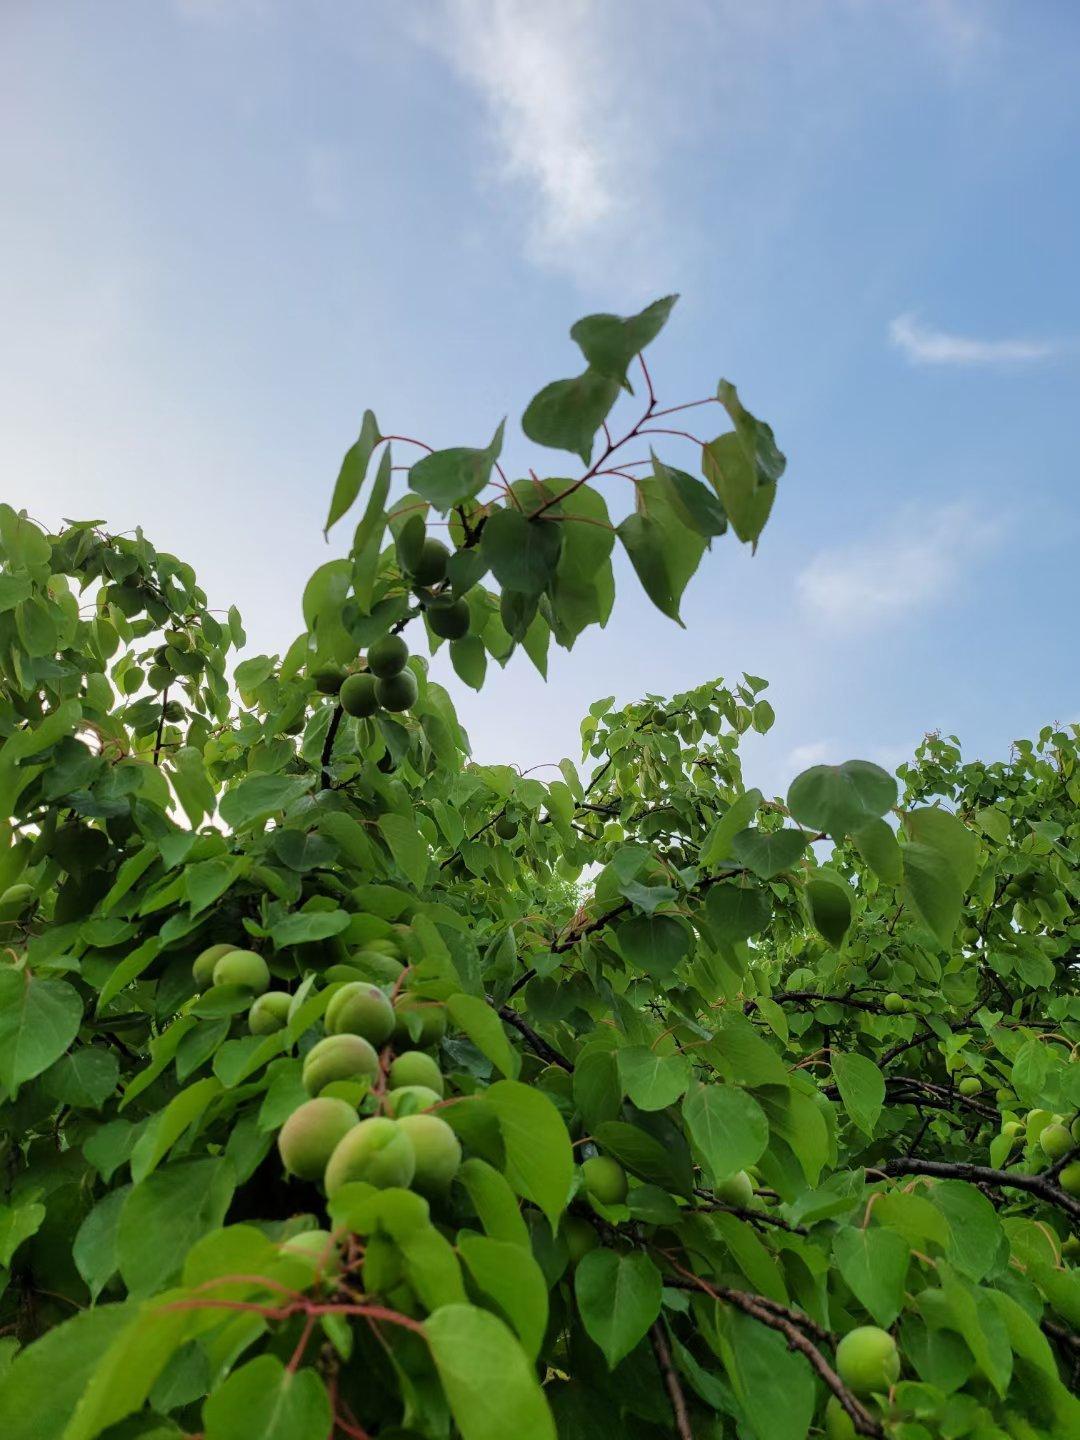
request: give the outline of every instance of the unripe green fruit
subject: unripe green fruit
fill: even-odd
[[[359,1036],[345,1034],[325,1037],[314,1045],[303,1060],[302,1083],[310,1095],[317,1095],[332,1082],[354,1080],[364,1077],[373,1081],[379,1070],[378,1055],[368,1041]]]
[[[72,823],[64,826],[56,832],[50,850],[51,857],[69,874],[84,875],[97,868],[104,860],[109,848],[107,837],[102,831],[77,823]]]
[[[448,548],[436,538],[426,538],[423,543],[418,559],[412,569],[412,577],[417,584],[424,587],[429,587],[439,583],[446,578],[448,560],[450,555]]]
[[[392,983],[398,979],[404,967],[400,961],[382,951],[366,948],[350,955],[348,965],[367,978]]]
[[[390,1065],[388,1078],[389,1088],[393,1090],[408,1086],[423,1086],[437,1093],[441,1098],[445,1091],[445,1082],[437,1062],[430,1056],[419,1051],[408,1051],[397,1056]]]
[[[452,640],[462,639],[468,632],[471,622],[471,612],[467,601],[460,597],[447,604],[431,605],[426,612],[428,623],[433,633],[441,638]]]
[[[172,682],[174,678],[173,672],[161,664],[154,664],[149,667],[147,674],[147,684],[153,690],[159,693],[164,691]]]
[[[1058,1177],[1058,1182],[1062,1190],[1074,1197],[1080,1197],[1080,1160],[1075,1160],[1063,1167]]]
[[[371,646],[367,655],[368,668],[378,679],[386,679],[396,676],[403,671],[409,656],[408,647],[400,635],[390,634],[382,637]]]
[[[856,1431],[852,1420],[837,1397],[832,1394],[827,1401],[824,1417],[824,1433],[828,1440],[856,1440]]]
[[[372,938],[366,941],[363,948],[365,952],[379,953],[396,960],[400,960],[404,952],[396,939],[390,936]]]
[[[213,970],[213,985],[218,986],[235,984],[243,986],[260,996],[269,987],[270,973],[265,961],[261,956],[252,951],[233,949],[217,961]]]
[[[349,674],[343,682],[339,694],[339,702],[346,713],[356,718],[365,718],[374,714],[378,707],[375,692],[375,678],[367,673]]]
[[[405,1114],[418,1113],[438,1104],[442,1097],[426,1085],[404,1085],[388,1091],[385,1097],[386,1110],[392,1118],[404,1118]]]
[[[905,1012],[908,1008],[908,1003],[905,998],[896,992],[890,992],[885,996],[883,1004],[886,1012],[890,1014],[899,1014]]]
[[[504,814],[498,818],[493,827],[497,836],[504,840],[512,840],[518,834],[518,822],[511,817]]]
[[[1052,1123],[1041,1131],[1039,1137],[1039,1144],[1045,1155],[1052,1161],[1060,1159],[1073,1148],[1074,1142],[1069,1130],[1063,1123]]]
[[[1062,1245],[1061,1250],[1062,1255],[1069,1259],[1075,1259],[1080,1256],[1080,1235],[1074,1234],[1066,1238]]]
[[[1039,1107],[1028,1112],[1025,1121],[1026,1139],[1029,1144],[1035,1144],[1043,1128],[1054,1121],[1052,1113]]]
[[[401,1123],[382,1117],[371,1117],[353,1127],[340,1141],[327,1163],[324,1181],[328,1197],[332,1198],[344,1184],[354,1181],[363,1181],[378,1188],[408,1187],[413,1180],[417,1160],[411,1142]]]
[[[423,1193],[439,1193],[449,1186],[460,1166],[462,1157],[460,1142],[451,1127],[435,1114],[412,1114],[403,1117],[397,1122],[411,1142],[415,1156],[415,1169],[412,1182],[415,1188]]]
[[[1080,1116],[1078,1116],[1072,1120],[1070,1127],[1070,1132],[1073,1139],[1080,1142]]]
[[[974,1076],[967,1076],[959,1081],[957,1088],[959,1093],[963,1096],[968,1097],[973,1097],[981,1093],[982,1087],[980,1080]]]
[[[293,996],[283,991],[272,991],[262,995],[254,1001],[249,1011],[248,1022],[250,1032],[254,1035],[267,1035],[278,1031],[286,1026]]]
[[[1012,1091],[1005,1088],[1000,1088],[995,1091],[995,1099],[998,1104],[1007,1108],[1012,1108],[1015,1101],[1015,1097]]]
[[[313,672],[312,677],[316,688],[320,693],[337,696],[344,681],[344,672],[337,666],[324,666]]]
[[[836,1368],[841,1379],[856,1395],[863,1397],[887,1391],[897,1381],[900,1371],[900,1360],[895,1341],[887,1331],[875,1326],[862,1326],[848,1332],[840,1341],[836,1350]]]
[[[163,714],[166,721],[172,723],[178,723],[184,719],[186,712],[183,705],[179,702],[174,700],[170,700],[163,706]]]
[[[1004,1136],[1014,1137],[1021,1133],[1024,1129],[1022,1122],[1014,1120],[1005,1122],[1001,1128],[1001,1134]]]
[[[34,894],[32,886],[24,882],[18,882],[6,888],[0,898],[0,920],[7,921],[13,920],[23,913]]]
[[[581,1167],[586,1190],[590,1196],[604,1205],[614,1205],[624,1203],[628,1192],[628,1183],[626,1174],[622,1166],[613,1158],[606,1156],[594,1156],[584,1161]]]
[[[185,632],[178,630],[170,630],[165,632],[165,639],[167,644],[172,646],[176,651],[185,652],[191,648],[191,642],[189,637]]]
[[[571,1265],[577,1265],[584,1256],[599,1245],[599,1238],[593,1225],[580,1216],[566,1215],[562,1225],[562,1235],[567,1248]]]
[[[166,645],[160,645],[154,652],[154,661],[156,666],[166,668],[168,667],[168,650]]]
[[[199,990],[206,990],[213,982],[213,974],[215,965],[223,956],[231,953],[238,948],[233,944],[227,943],[218,943],[205,948],[196,958],[193,964],[192,971],[193,977]]]
[[[383,708],[392,713],[401,713],[408,710],[415,704],[418,697],[418,683],[411,671],[404,670],[390,677],[377,680],[375,687],[375,693],[379,703]]]
[[[328,1231],[320,1229],[313,1229],[296,1234],[282,1243],[279,1251],[288,1254],[294,1254],[311,1261],[325,1274],[336,1274],[340,1269],[340,1245]]]
[[[304,1180],[316,1180],[321,1178],[334,1151],[346,1134],[359,1124],[356,1109],[341,1099],[323,1097],[309,1100],[292,1113],[284,1123],[278,1137],[278,1148],[283,1163],[288,1173]]]
[[[731,1177],[717,1183],[714,1187],[714,1195],[723,1203],[744,1208],[750,1206],[754,1196],[753,1183],[745,1170],[741,1170]]]
[[[394,1027],[395,1017],[393,1008],[386,994],[376,986],[359,980],[345,985],[332,996],[325,1014],[325,1027],[330,1035],[350,1033],[360,1036],[377,1046],[388,1039]]]
[[[399,996],[395,1006],[396,1021],[393,1036],[393,1043],[397,1049],[418,1048],[427,1048],[438,1043],[446,1033],[447,1023],[445,1007],[438,1003],[407,993]],[[414,1041],[405,1022],[405,1016],[415,1014],[420,1020],[420,1035]]]

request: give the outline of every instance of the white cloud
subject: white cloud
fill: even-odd
[[[961,577],[963,561],[990,549],[998,537],[1001,528],[984,520],[969,503],[957,503],[941,507],[936,512],[907,514],[894,532],[871,541],[819,552],[796,578],[797,591],[806,610],[819,621],[838,630],[854,632],[910,614],[947,595]]]
[[[921,323],[914,314],[906,313],[894,318],[889,327],[890,342],[914,365],[977,366],[1019,364],[1043,361],[1054,356],[1060,347],[1054,342],[1018,338],[987,340],[964,336],[936,329]]]

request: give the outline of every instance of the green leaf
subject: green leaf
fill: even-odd
[[[662,1289],[661,1275],[652,1260],[640,1251],[620,1254],[608,1249],[597,1249],[586,1254],[577,1267],[574,1279],[575,1297],[586,1331],[603,1352],[611,1370],[640,1342],[659,1315]]]
[[[199,826],[205,817],[213,814],[216,801],[215,791],[207,776],[201,751],[192,746],[181,746],[172,754],[170,776],[175,793],[192,826]]]
[[[487,669],[487,653],[481,638],[473,634],[469,634],[460,639],[452,641],[449,646],[451,662],[455,672],[462,681],[473,689],[479,691],[483,685]]]
[[[501,421],[490,443],[485,449],[455,448],[430,453],[412,466],[409,472],[409,487],[444,513],[477,495],[489,482],[492,469],[501,452],[505,423]]]
[[[759,877],[766,880],[792,867],[805,851],[807,838],[801,830],[789,829],[770,831],[751,828],[742,831],[733,837],[731,844],[734,857]]]
[[[844,1106],[853,1121],[867,1136],[872,1137],[885,1099],[885,1083],[881,1070],[871,1059],[854,1052],[841,1052],[834,1049],[831,1056],[832,1072]]]
[[[949,1225],[950,1236],[946,1252],[951,1263],[970,1280],[981,1281],[997,1267],[1003,1231],[994,1206],[986,1196],[973,1185],[964,1181],[946,1179],[937,1181],[927,1191],[927,1198],[945,1217]]]
[[[662,612],[682,626],[678,605],[687,584],[695,572],[704,552],[705,542],[701,535],[683,522],[677,510],[672,507],[663,486],[654,480],[642,480],[636,485],[637,509],[620,523],[616,531],[648,596]]]
[[[890,1229],[878,1226],[859,1228],[849,1226],[838,1230],[833,1239],[833,1253],[844,1280],[878,1326],[887,1329],[892,1325],[903,1305],[904,1289],[910,1258],[910,1248],[903,1236]]]
[[[755,545],[770,515],[776,491],[775,483],[758,483],[753,466],[735,433],[727,433],[706,444],[702,451],[702,462],[705,475],[712,485],[740,541]]]
[[[805,1356],[789,1349],[783,1336],[740,1311],[729,1309],[724,1322],[722,1353],[725,1367],[751,1433],[760,1440],[805,1440],[815,1408],[816,1392],[814,1377]]]
[[[837,766],[819,764],[802,773],[792,782],[787,795],[787,808],[800,824],[839,838],[864,826],[871,820],[881,817],[897,803],[897,788],[895,779],[879,766],[867,761],[851,760]]]
[[[494,576],[505,589],[527,596],[538,596],[551,583],[560,559],[564,526],[553,520],[527,518],[523,512],[508,503],[489,514],[482,533],[481,550]]]
[[[553,1419],[531,1363],[506,1325],[491,1313],[469,1305],[452,1305],[440,1308],[424,1322],[424,1331],[457,1428],[466,1440],[557,1440]]]
[[[77,1035],[83,1012],[82,1002],[77,991],[65,981],[39,978],[28,970],[0,969],[0,1085],[12,1093],[26,1081],[42,1073],[64,1053]]]
[[[324,536],[328,535],[329,530],[349,509],[357,498],[365,477],[372,453],[380,439],[376,418],[371,410],[365,410],[358,439],[345,454],[335,486],[324,530]]]
[[[382,540],[386,527],[385,509],[392,478],[392,447],[388,444],[379,462],[374,484],[362,519],[354,534],[352,549],[353,561],[353,585],[357,601],[363,611],[369,612],[372,604],[375,580],[378,572]]]
[[[117,1271],[116,1239],[120,1215],[131,1189],[131,1185],[124,1185],[105,1194],[85,1217],[76,1233],[72,1248],[72,1258],[90,1293],[92,1301],[96,1302],[102,1290]]]
[[[637,1108],[644,1111],[662,1110],[672,1104],[685,1092],[690,1080],[690,1063],[687,1057],[679,1054],[661,1055],[643,1044],[621,1047],[618,1052],[618,1067],[626,1093]]]
[[[350,916],[347,911],[337,909],[326,911],[305,911],[295,912],[274,923],[270,928],[269,934],[276,948],[283,949],[292,946],[320,941],[342,933],[349,928]]]
[[[130,1323],[136,1307],[128,1303],[86,1309],[54,1328],[19,1353],[0,1384],[0,1432],[6,1440],[60,1440],[81,1397],[114,1341]]]
[[[510,1044],[502,1023],[495,1011],[481,998],[463,994],[450,996],[445,1005],[452,1021],[493,1064],[507,1079],[516,1079],[521,1067],[520,1057]]]
[[[131,1294],[146,1295],[164,1287],[178,1274],[187,1251],[196,1240],[221,1224],[232,1196],[233,1180],[228,1164],[218,1159],[202,1159],[175,1164],[154,1173],[133,1188],[121,1212],[117,1237],[117,1258],[120,1273]],[[168,1236],[168,1244],[162,1244],[162,1236]]]
[[[389,813],[379,816],[378,828],[389,848],[398,867],[410,882],[419,890],[425,882],[430,862],[429,847],[422,833],[414,823],[400,815]]]
[[[513,1080],[501,1080],[484,1091],[484,1101],[494,1108],[502,1133],[506,1154],[505,1175],[516,1192],[540,1207],[554,1230],[567,1203],[573,1171],[573,1152],[563,1119],[552,1102],[539,1090]]]
[[[590,369],[632,392],[627,373],[629,362],[655,339],[665,325],[678,296],[673,294],[653,302],[635,316],[623,318],[612,314],[600,313],[584,317],[571,327],[570,337],[579,345]]]
[[[166,1305],[144,1305],[116,1337],[98,1364],[64,1432],[64,1440],[91,1440],[126,1417],[141,1409],[163,1368],[183,1342],[192,1324],[192,1313]]]
[[[751,789],[738,796],[711,829],[702,847],[701,854],[701,865],[709,868],[731,857],[731,845],[735,835],[744,829],[755,816],[762,799],[761,790]]]
[[[760,933],[768,926],[772,913],[771,898],[765,890],[755,885],[724,884],[711,887],[706,897],[705,915],[709,931],[717,943],[730,945]]]
[[[133,1181],[138,1184],[151,1174],[188,1127],[197,1121],[221,1089],[221,1083],[215,1078],[207,1077],[182,1090],[169,1101],[168,1105],[154,1116],[134,1147],[131,1157],[131,1172]]]
[[[767,1118],[757,1101],[745,1091],[733,1085],[713,1083],[695,1085],[683,1101],[682,1113],[691,1139],[717,1181],[728,1179],[758,1160],[768,1146],[769,1130]]]
[[[629,963],[654,979],[663,979],[671,974],[690,949],[690,936],[687,930],[678,920],[666,915],[636,915],[621,923],[615,930],[615,938],[621,952]]]
[[[594,1137],[598,1144],[617,1159],[628,1169],[646,1181],[685,1196],[691,1195],[694,1182],[689,1153],[685,1145],[677,1147],[663,1144],[640,1127],[618,1120],[602,1121],[593,1128]]]
[[[223,795],[219,807],[220,818],[234,830],[247,826],[286,809],[308,791],[314,783],[314,775],[296,776],[266,774],[253,776],[242,780]]]
[[[42,1088],[59,1102],[78,1108],[99,1109],[105,1101],[117,1088],[120,1070],[118,1057],[113,1052],[97,1046],[84,1046],[65,1055],[42,1076]]]
[[[0,1205],[0,1266],[10,1267],[12,1258],[21,1244],[37,1232],[46,1216],[46,1206],[35,1202],[13,1206]]]
[[[250,1440],[255,1435],[261,1440],[325,1440],[332,1428],[332,1410],[324,1384],[316,1371],[307,1367],[291,1372],[276,1355],[263,1354],[239,1367],[209,1397],[203,1411],[205,1440]]]
[[[854,907],[854,895],[847,883],[837,872],[821,869],[812,873],[806,884],[805,893],[810,916],[816,929],[831,946],[838,949],[842,944],[853,919]]]
[[[904,827],[911,840],[937,852],[946,862],[959,883],[962,892],[967,890],[974,879],[978,863],[978,841],[969,829],[955,816],[944,810],[935,807],[908,811],[904,817]]]
[[[465,1187],[486,1233],[492,1238],[516,1244],[531,1250],[529,1232],[520,1211],[518,1200],[503,1175],[487,1162],[477,1157],[471,1157],[464,1162],[457,1177]]]
[[[867,822],[851,833],[851,837],[860,855],[884,884],[898,885],[902,874],[902,854],[893,831],[886,821],[879,818]]]
[[[963,887],[948,862],[937,849],[915,842],[910,842],[902,847],[904,876],[903,889],[904,899],[914,907],[943,947],[949,947],[962,911]]]
[[[474,1235],[462,1235],[458,1241],[458,1250],[474,1282],[483,1293],[492,1299],[514,1328],[529,1359],[538,1359],[548,1320],[548,1288],[543,1273],[530,1251],[515,1243]]]
[[[522,428],[526,436],[535,443],[548,447],[571,451],[580,456],[584,464],[588,465],[591,457],[595,435],[610,411],[619,393],[619,383],[589,368],[576,378],[553,382],[540,391],[530,402],[522,417]]]

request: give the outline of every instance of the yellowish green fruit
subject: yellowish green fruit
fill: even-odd
[[[900,1376],[900,1360],[895,1341],[887,1331],[875,1326],[861,1326],[847,1333],[840,1341],[836,1350],[836,1367],[841,1380],[857,1395],[861,1397],[887,1392]]]
[[[269,988],[270,974],[266,962],[260,955],[252,951],[233,949],[219,959],[213,967],[213,982],[214,986],[233,985],[242,986],[259,996]]]
[[[254,1035],[267,1035],[283,1029],[287,1023],[292,996],[285,991],[272,991],[259,996],[253,1003],[249,1011],[248,1022],[250,1032]]]
[[[314,1180],[321,1178],[331,1157],[340,1141],[358,1122],[357,1111],[343,1100],[321,1097],[306,1101],[287,1118],[278,1136],[279,1154],[288,1173],[301,1179]]]
[[[1080,1116],[1079,1116],[1073,1120],[1070,1127],[1070,1133],[1075,1141],[1080,1142]]]
[[[446,578],[448,561],[450,556],[448,548],[436,538],[426,538],[415,563],[412,568],[412,577],[416,584],[425,588],[438,584]]]
[[[418,685],[415,677],[411,671],[403,670],[398,674],[377,680],[375,688],[376,697],[383,708],[392,713],[401,713],[411,708],[416,702],[418,695]]]
[[[445,1094],[445,1082],[437,1062],[430,1056],[419,1051],[407,1051],[395,1057],[389,1068],[388,1081],[391,1091],[406,1086],[423,1086],[435,1092],[441,1097]]]
[[[884,997],[883,1005],[886,1012],[890,1014],[899,1014],[904,1012],[908,1009],[908,1004],[904,997],[896,992],[890,992]]]
[[[1060,1159],[1073,1148],[1074,1142],[1069,1130],[1065,1125],[1057,1121],[1047,1126],[1039,1133],[1039,1144],[1045,1155],[1052,1161]]]
[[[1064,1257],[1075,1261],[1080,1255],[1080,1235],[1072,1234],[1066,1238],[1061,1247],[1061,1252]]]
[[[329,1232],[322,1229],[313,1229],[298,1233],[283,1242],[279,1248],[282,1253],[299,1256],[312,1262],[323,1274],[336,1274],[340,1269],[340,1245]]]
[[[349,675],[342,684],[339,694],[339,701],[344,711],[351,716],[358,718],[367,718],[374,714],[378,707],[375,691],[375,678],[369,674],[362,673]]]
[[[973,1097],[981,1093],[982,1087],[980,1080],[974,1076],[968,1076],[961,1079],[957,1087],[959,1093],[966,1097]]]
[[[387,1111],[392,1118],[402,1118],[407,1114],[421,1112],[439,1104],[441,1096],[426,1085],[405,1085],[388,1091],[384,1102]]]
[[[1025,1119],[1026,1140],[1030,1144],[1036,1144],[1043,1128],[1054,1121],[1054,1116],[1047,1110],[1038,1108],[1029,1111]]]
[[[392,936],[384,936],[368,940],[364,945],[364,952],[376,952],[400,961],[403,953],[401,946],[396,938]]]
[[[751,1204],[754,1196],[753,1183],[745,1170],[741,1170],[731,1177],[717,1183],[714,1187],[714,1194],[722,1203],[745,1208]]]
[[[401,1117],[397,1123],[408,1136],[415,1155],[415,1168],[412,1185],[423,1193],[438,1193],[446,1189],[458,1171],[462,1157],[460,1143],[455,1133],[445,1121],[433,1114],[412,1114]]]
[[[345,985],[332,996],[325,1014],[325,1026],[329,1034],[353,1034],[361,1036],[377,1047],[385,1042],[393,1031],[395,1020],[393,1006],[384,992],[376,986],[362,981],[355,981]]]
[[[379,1070],[378,1055],[370,1043],[359,1036],[345,1034],[325,1037],[314,1045],[304,1059],[302,1070],[302,1083],[309,1094],[317,1097],[327,1085],[337,1081],[348,1081],[364,1078],[373,1081]]]
[[[1020,1134],[1024,1129],[1022,1122],[1015,1120],[1004,1122],[1001,1128],[1001,1134],[1004,1136],[1014,1137]]]
[[[416,1169],[416,1156],[407,1132],[402,1127],[402,1123],[383,1117],[371,1117],[354,1126],[340,1141],[327,1163],[324,1180],[327,1195],[332,1198],[343,1185],[353,1181],[363,1181],[377,1188],[408,1187],[411,1183]]]
[[[591,1157],[584,1161],[581,1168],[586,1190],[589,1195],[603,1205],[616,1205],[624,1202],[628,1192],[628,1183],[626,1174],[622,1166],[613,1158],[603,1155]]]
[[[193,964],[192,973],[196,984],[200,991],[208,988],[213,982],[213,973],[215,965],[223,956],[233,952],[237,948],[234,944],[224,943],[218,943],[205,948],[196,958]]]
[[[430,605],[426,613],[428,623],[433,633],[441,638],[452,640],[462,639],[468,632],[471,622],[471,612],[467,601],[460,597],[448,603]]]
[[[388,634],[382,637],[371,646],[367,655],[368,666],[373,675],[380,679],[388,679],[396,676],[402,672],[408,659],[409,653],[406,643],[399,635]]]
[[[19,917],[27,907],[34,895],[32,886],[24,882],[18,882],[7,887],[0,896],[0,921],[10,921]]]
[[[1075,1197],[1080,1197],[1080,1160],[1075,1160],[1064,1166],[1058,1177],[1058,1182],[1061,1188],[1069,1195]]]
[[[584,1256],[599,1245],[599,1238],[593,1225],[579,1215],[566,1215],[563,1221],[561,1232],[568,1252],[571,1265],[577,1265]]]

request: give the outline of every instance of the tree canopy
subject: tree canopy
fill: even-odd
[[[280,654],[246,656],[241,614],[212,608],[190,565],[94,519],[52,530],[0,504],[0,1146],[0,1433],[8,1440],[427,1440],[802,1439],[809,1434],[1022,1440],[1080,1435],[1080,1252],[1079,726],[1048,727],[994,763],[966,762],[956,739],[932,734],[895,776],[864,760],[810,768],[776,798],[744,784],[739,739],[774,723],[763,678],[711,679],[684,693],[589,705],[579,759],[531,772],[474,758],[450,697],[420,652],[446,649],[458,680],[479,690],[490,662],[534,664],[613,615],[616,543],[652,602],[671,619],[707,551],[760,538],[786,465],[772,433],[724,380],[709,400],[662,406],[642,354],[668,319],[672,296],[629,318],[594,314],[571,329],[586,369],[539,392],[520,422],[529,442],[569,454],[570,475],[506,479],[500,423],[487,446],[434,451],[365,417],[333,488],[326,533],[360,510],[348,553],[319,567],[303,589],[303,630]],[[658,458],[687,436],[698,444],[700,476]],[[720,407],[727,426],[716,439],[681,429]],[[405,493],[390,501],[396,456],[410,456]]]

